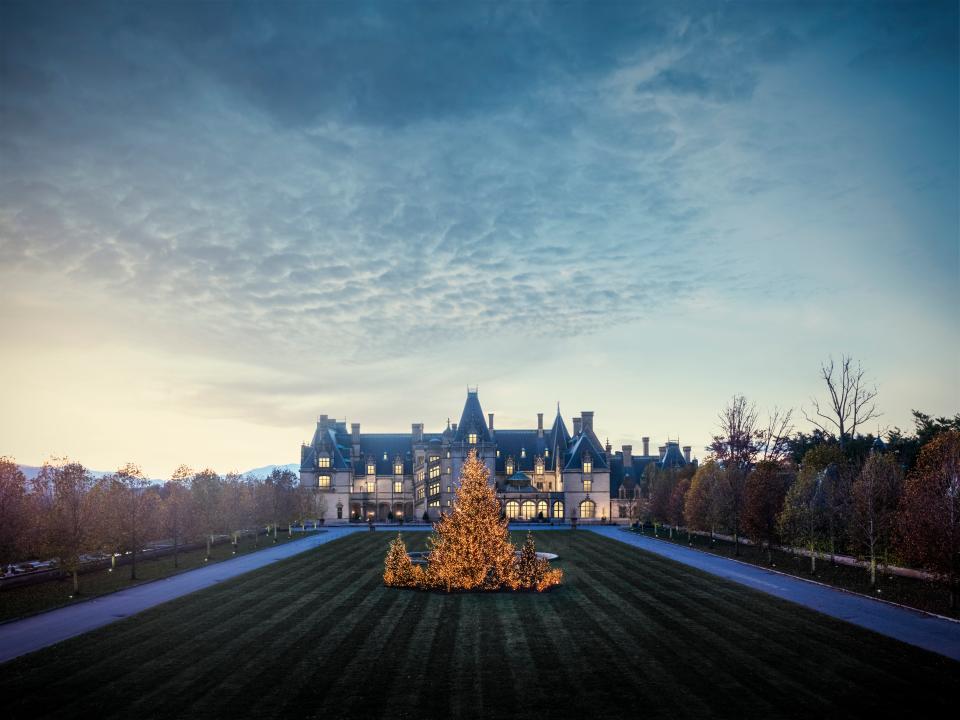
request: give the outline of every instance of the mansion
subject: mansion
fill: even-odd
[[[681,467],[691,462],[689,445],[681,450],[677,442],[669,442],[650,455],[649,437],[642,437],[642,453],[634,455],[630,444],[613,454],[610,444],[602,445],[594,432],[594,413],[588,410],[573,418],[571,434],[558,409],[550,427],[544,426],[543,413],[538,413],[536,429],[495,429],[493,412],[484,416],[476,390],[468,390],[460,420],[438,433],[425,432],[423,423],[412,424],[410,433],[361,433],[359,423],[346,424],[321,414],[311,441],[301,447],[300,484],[325,494],[327,521],[421,519],[425,514],[433,521],[452,505],[461,467],[471,449],[485,462],[508,519],[526,520],[601,522],[627,520],[629,503],[640,494],[640,481],[647,466],[654,462],[661,467]]]

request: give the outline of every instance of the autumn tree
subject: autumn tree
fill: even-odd
[[[958,583],[960,576],[960,431],[950,430],[939,434],[922,448],[919,454],[916,467],[907,478],[898,519],[899,546],[907,562],[936,573],[946,581],[950,592],[951,608],[956,610]]]
[[[231,535],[234,552],[236,552],[242,531],[246,519],[245,506],[247,499],[247,487],[241,476],[235,472],[229,472],[223,477],[222,488],[220,495],[220,510],[223,526]]]
[[[722,470],[716,462],[709,460],[698,468],[691,481],[691,486],[686,495],[684,506],[684,519],[687,526],[696,530],[709,530],[712,536],[726,512],[720,477]]]
[[[651,463],[646,470],[649,492],[649,512],[655,526],[655,534],[657,524],[667,524],[671,523],[670,503],[672,495],[677,483],[676,473],[671,468],[661,468]],[[672,525],[669,532],[672,538]]]
[[[27,490],[27,479],[14,460],[3,455],[0,459],[0,575],[8,564],[22,559],[27,550],[30,531],[29,497]]]
[[[868,458],[852,486],[853,511],[852,520],[853,538],[857,546],[866,550],[870,561],[870,586],[876,585],[876,568],[878,555],[886,556],[895,526],[897,508],[902,490],[903,480],[901,468],[893,457],[885,454],[875,453]]]
[[[270,499],[271,517],[274,541],[276,541],[278,525],[283,522],[289,522],[294,511],[294,486],[296,478],[294,473],[286,469],[275,468],[265,481],[265,488]]]
[[[788,475],[779,463],[767,460],[759,462],[746,478],[744,495],[743,526],[746,534],[756,543],[759,554],[765,544],[767,549],[768,563],[772,563],[772,544],[777,539],[778,519],[783,507],[787,487]]]
[[[222,489],[222,480],[216,472],[210,469],[205,469],[195,474],[191,481],[191,492],[192,500],[197,519],[206,536],[206,554],[205,559],[209,560],[214,533],[223,528],[219,512]]]
[[[180,544],[186,536],[190,534],[192,523],[190,496],[190,483],[194,472],[185,465],[179,465],[161,491],[161,525],[164,532],[169,536],[173,543],[173,550],[174,568],[178,567],[178,560]]]
[[[56,458],[45,463],[32,483],[33,496],[37,503],[38,538],[42,550],[57,558],[61,568],[73,576],[73,595],[79,594],[79,576],[80,556],[96,547],[96,539],[94,535],[96,511],[90,492],[94,481],[84,465],[62,458]]]
[[[437,585],[449,591],[454,589],[471,590],[482,589],[487,590],[516,586],[515,548],[510,541],[507,520],[501,517],[501,508],[494,491],[488,481],[489,472],[486,466],[472,450],[462,467],[460,481],[452,511],[443,515],[435,525],[435,532],[430,541],[428,574]]]
[[[823,484],[824,468],[812,462],[803,464],[796,479],[788,489],[784,499],[783,507],[777,521],[779,533],[794,546],[807,548],[810,552],[811,572],[816,572],[816,554],[825,543],[826,531]]]
[[[876,386],[869,386],[864,377],[865,373],[859,361],[854,365],[853,357],[841,355],[840,365],[836,365],[832,357],[822,364],[820,374],[826,386],[828,398],[824,401],[811,398],[811,412],[803,411],[806,419],[825,434],[836,434],[842,448],[856,433],[857,429],[866,423],[880,416],[874,401],[877,394]]]
[[[668,515],[671,525],[678,528],[685,525],[684,515],[686,498],[691,486],[691,479],[687,477],[681,477],[676,482],[671,493],[668,505]],[[687,529],[687,536],[689,541],[689,529]]]

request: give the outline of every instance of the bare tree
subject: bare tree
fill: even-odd
[[[760,461],[782,462],[789,453],[790,439],[794,429],[792,422],[793,409],[782,410],[775,406],[768,416],[767,426],[761,431],[760,443],[761,454]]]
[[[8,563],[24,559],[22,555],[26,552],[30,518],[29,509],[29,497],[26,478],[12,458],[0,456],[0,574]]]
[[[838,368],[832,357],[821,365],[821,375],[827,387],[829,398],[823,405],[816,398],[812,398],[812,415],[804,411],[805,418],[816,427],[828,434],[838,433],[839,441],[843,448],[846,438],[855,436],[857,428],[881,415],[874,402],[877,392],[876,386],[868,387],[864,378],[864,370],[858,361],[855,367],[852,356],[842,355],[840,364]]]

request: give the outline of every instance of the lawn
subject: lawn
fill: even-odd
[[[286,532],[278,532],[276,542],[270,537],[262,535],[257,538],[255,545],[253,535],[244,536],[239,543],[235,553],[232,543],[226,542],[212,546],[209,561],[205,561],[206,549],[202,548],[179,553],[177,568],[172,555],[147,559],[139,559],[137,563],[137,580],[130,580],[130,565],[120,565],[114,570],[101,569],[80,574],[80,595],[72,596],[72,578],[68,576],[28,586],[0,589],[0,622],[75,603],[199,567],[302,538],[315,533],[294,533],[289,537]]]
[[[795,717],[879,716],[887,709],[907,706],[918,716],[946,715],[960,685],[960,664],[587,532],[538,532],[538,549],[559,553],[567,583],[545,594],[444,594],[384,588],[379,575],[391,533],[358,533],[1,666],[0,689],[6,717],[371,717],[445,718],[454,717]],[[425,533],[405,533],[410,549],[422,549]]]

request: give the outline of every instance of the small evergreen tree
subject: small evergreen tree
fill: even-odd
[[[409,587],[413,585],[416,578],[416,569],[411,561],[405,544],[400,533],[391,543],[389,551],[385,559],[385,567],[383,576],[384,582],[387,586],[398,587]]]

